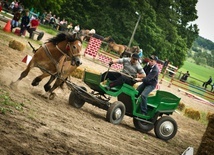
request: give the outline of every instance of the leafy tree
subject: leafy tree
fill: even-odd
[[[191,48],[193,42],[198,36],[198,26],[190,23],[197,19],[197,12],[195,8],[198,0],[153,0],[149,1],[135,0],[104,0],[100,1],[96,0],[47,0],[44,2],[40,0],[22,1],[29,8],[33,7],[37,10],[42,12],[45,11],[51,11],[58,16],[72,22],[74,25],[79,24],[82,29],[95,29],[97,34],[104,36],[112,36],[116,43],[128,45],[131,36],[136,23],[139,17],[135,14],[136,10],[141,16],[141,18],[134,37],[132,44],[140,46],[143,49],[145,57],[151,54],[155,54],[162,60],[167,58],[174,64],[179,67],[182,66],[187,54],[189,48]]]

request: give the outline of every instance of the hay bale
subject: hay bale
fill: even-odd
[[[83,78],[84,72],[86,70],[97,74],[101,74],[96,71],[97,70],[89,69],[90,68],[79,66],[81,67],[79,67],[72,72],[71,75],[73,77],[81,79]]]
[[[209,112],[208,111],[206,118],[207,120],[211,119],[209,118],[212,117],[213,113]]]
[[[208,125],[204,134],[202,138],[201,143],[199,147],[196,155],[209,155],[213,154],[213,150],[214,138],[214,114],[212,114],[209,116],[209,120]]]
[[[15,40],[11,40],[10,42],[9,40],[9,47],[15,49],[19,51],[23,51],[25,47],[25,45],[24,44],[20,42]]]
[[[181,102],[180,102],[177,108],[178,110],[183,111],[185,108],[185,104]]]
[[[185,114],[186,116],[195,120],[199,120],[201,117],[200,116],[200,112],[191,108],[187,108],[186,110],[185,108]]]

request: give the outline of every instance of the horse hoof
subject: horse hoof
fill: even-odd
[[[32,81],[31,85],[34,86],[36,86],[40,84],[38,83],[42,80],[41,79],[37,77]]]
[[[31,83],[32,86],[36,86],[40,83],[35,81],[34,81]]]
[[[53,100],[55,98],[56,94],[55,93],[51,93],[49,96],[49,100]]]
[[[45,85],[44,88],[47,93],[50,89],[52,87],[49,85]]]

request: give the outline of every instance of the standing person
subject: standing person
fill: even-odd
[[[19,26],[19,21],[21,17],[21,13],[20,10],[16,12],[15,11],[13,18],[11,22],[11,33],[13,29],[14,28]]]
[[[141,94],[142,102],[140,104],[140,106],[142,114],[146,115],[147,113],[147,98],[150,92],[151,92],[155,89],[158,82],[159,68],[158,70],[157,63],[158,59],[157,56],[152,55],[148,58],[150,59],[148,63],[143,68],[146,74],[146,77],[142,79],[142,83],[143,82],[137,89],[139,93],[138,96],[140,96]]]
[[[207,85],[211,85],[212,81],[212,77],[211,75],[209,79],[206,83],[205,81],[202,86],[206,89],[207,87]]]
[[[108,72],[108,71],[102,74],[101,82],[107,79],[111,80],[111,81],[108,87],[106,88],[110,89],[113,87],[120,85],[121,85],[124,83],[128,84],[129,85],[133,86],[136,82],[133,78],[139,78],[141,79],[146,76],[146,75],[142,67],[138,61],[139,60],[139,56],[137,53],[133,53],[131,58],[122,58],[111,61],[109,64],[111,67],[111,65],[116,63],[123,64],[123,68],[122,73],[118,72]],[[128,75],[130,76],[127,76]]]
[[[29,10],[27,10],[29,9],[25,10],[25,14],[22,18],[21,21],[21,25],[20,36],[24,36],[24,32],[29,29],[30,25],[30,19],[29,14]]]

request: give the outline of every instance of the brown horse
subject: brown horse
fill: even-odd
[[[126,47],[125,51],[122,53],[122,57],[132,57],[130,56],[134,53],[139,53],[140,49],[139,46],[133,46],[131,47]]]
[[[32,86],[37,86],[42,79],[51,75],[60,75],[61,73],[62,67],[59,67],[64,63],[59,63],[61,60],[61,62],[66,60],[66,59],[74,66],[78,66],[81,64],[80,59],[80,53],[82,46],[82,42],[79,37],[75,34],[65,33],[59,33],[58,35],[54,37],[49,39],[48,42],[43,45],[38,49],[36,51],[33,57],[27,67],[21,74],[17,81],[11,83],[11,87],[17,87],[18,83],[24,78],[25,78],[33,67],[38,67],[43,73],[39,76],[36,77],[32,82]],[[49,84],[46,85],[47,89],[51,87],[47,85]]]
[[[121,58],[122,56],[122,55],[126,48],[126,46],[124,45],[119,44],[115,43],[115,42],[110,36],[105,38],[104,37],[104,42],[105,40],[108,44],[108,49],[116,52],[120,55]]]

